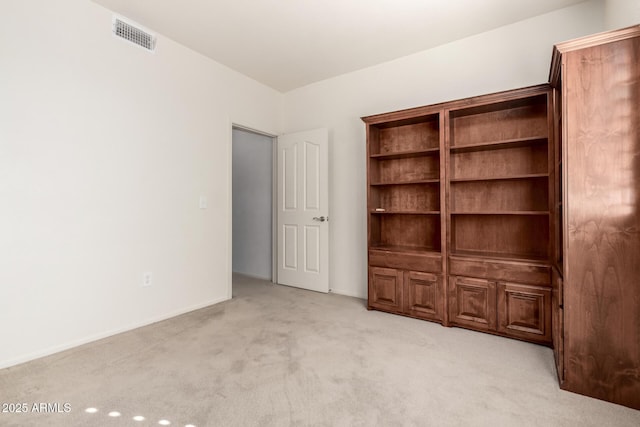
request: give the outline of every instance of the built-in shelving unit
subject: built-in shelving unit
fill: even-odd
[[[449,114],[450,182],[450,221],[451,235],[450,250],[452,254],[489,254],[502,257],[524,259],[547,259],[549,255],[549,148],[548,94],[544,93],[475,106],[452,109]]]
[[[368,166],[369,172],[369,235],[371,247],[391,251],[395,248],[409,248],[413,251],[439,252],[441,248],[440,239],[440,157],[439,114],[431,114],[404,120],[396,120],[372,126],[369,130],[370,141]]]
[[[368,199],[368,309],[375,309],[552,346],[560,385],[564,389],[640,409],[640,307],[640,237],[640,179],[640,165],[633,153],[639,152],[640,70],[640,25],[561,43],[554,46],[549,85],[541,85],[362,118],[367,125]]]
[[[442,233],[443,227],[442,194],[443,171],[441,167],[442,161],[441,112],[434,110],[424,111],[406,118],[388,114],[370,121],[368,128],[368,212],[369,278],[370,307],[432,320],[442,320],[444,311],[444,291],[442,279],[443,260]]]
[[[368,146],[368,190],[369,308],[377,309],[547,344],[551,341],[550,314],[550,224],[553,219],[550,201],[550,184],[554,162],[549,158],[553,145],[550,119],[550,87],[541,86],[364,118],[367,124]]]

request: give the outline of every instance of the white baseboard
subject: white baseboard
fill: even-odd
[[[79,346],[142,327],[165,320],[219,303],[231,299],[227,297],[224,297],[197,304],[193,306],[155,317],[124,327],[96,334],[66,343],[35,352],[11,360],[0,361],[0,369],[3,369],[57,353]]]
[[[362,299],[367,299],[366,295],[362,295],[358,293],[353,292],[335,288],[331,288],[331,293]]]

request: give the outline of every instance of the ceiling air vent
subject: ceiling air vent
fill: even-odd
[[[140,28],[129,23],[118,17],[114,16],[113,19],[113,32],[116,36],[133,43],[149,51],[154,51],[156,42],[156,36]]]

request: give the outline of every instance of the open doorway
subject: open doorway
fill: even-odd
[[[231,272],[284,285],[321,292],[329,292],[329,249],[328,130],[324,128],[285,134],[278,137],[233,125],[231,141],[231,184],[232,222],[230,243],[231,247]],[[229,297],[233,294],[233,274],[229,279]]]
[[[236,126],[233,126],[232,133],[232,272],[244,275],[276,282],[274,239],[274,205],[273,201],[274,187],[274,163],[275,137]]]

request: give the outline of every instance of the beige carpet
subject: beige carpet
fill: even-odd
[[[71,412],[14,414],[0,413],[0,426],[156,426],[163,418],[175,426],[434,426],[640,426],[640,411],[558,390],[551,349],[526,343],[368,310],[362,300],[336,295],[325,295],[272,284],[236,275],[233,300],[39,360],[0,371],[0,403],[35,403],[58,403],[61,411],[68,402]],[[89,406],[99,409],[94,415],[84,412]],[[118,411],[122,416],[109,417],[110,411]],[[133,421],[134,416],[146,417],[144,421]]]

